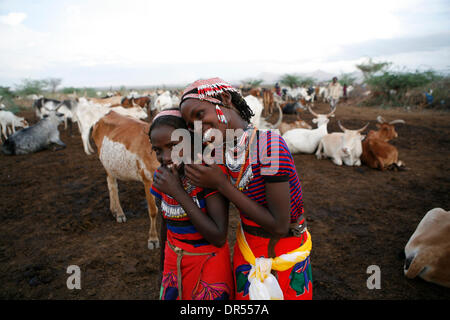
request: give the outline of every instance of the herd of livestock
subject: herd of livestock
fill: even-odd
[[[148,248],[153,249],[160,246],[156,227],[157,210],[154,197],[150,193],[153,175],[159,164],[152,150],[148,136],[150,123],[143,120],[154,117],[161,110],[178,106],[180,100],[178,94],[165,91],[141,95],[134,94],[127,96],[114,95],[101,98],[72,97],[62,101],[42,97],[34,101],[33,105],[38,122],[31,126],[25,119],[5,110],[0,110],[0,123],[3,137],[2,152],[8,155],[28,154],[52,147],[64,148],[65,144],[60,139],[58,127],[62,122],[72,135],[72,123],[76,123],[79,129],[85,153],[89,155],[94,153],[90,139],[96,144],[98,156],[106,172],[110,201],[110,209],[117,222],[126,222],[126,217],[121,207],[116,180],[141,182],[144,186],[150,221]],[[375,169],[383,170],[393,167],[401,167],[405,164],[399,160],[398,150],[388,142],[398,136],[394,124],[406,122],[402,120],[387,121],[380,115],[377,119],[377,131],[370,130],[366,137],[362,133],[367,129],[368,123],[358,130],[349,130],[338,120],[341,132],[328,133],[327,126],[331,118],[335,116],[336,106],[327,114],[317,114],[312,108],[314,99],[307,99],[308,92],[299,99],[286,101],[270,89],[258,94],[248,94],[244,98],[255,114],[251,120],[252,124],[262,130],[274,130],[282,136],[292,154],[315,154],[317,159],[328,158],[336,165],[359,166],[363,164]],[[404,270],[406,276],[410,278],[419,276],[428,281],[450,287],[450,212],[436,208],[427,213],[405,247],[406,260]],[[311,120],[317,127],[313,128],[299,117],[298,109],[306,109],[315,117]],[[283,122],[283,113],[293,106],[298,119],[292,123]],[[274,112],[278,113],[278,121],[272,125],[262,114],[269,115]],[[16,132],[17,127],[24,128]]]

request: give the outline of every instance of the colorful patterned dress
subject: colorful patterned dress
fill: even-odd
[[[152,187],[151,193],[161,200],[161,212],[167,226],[167,238],[161,290],[160,295],[160,300],[180,300],[180,295],[178,286],[179,280],[179,270],[181,273],[182,300],[228,300],[234,297],[234,289],[229,246],[227,241],[220,249],[206,241],[191,222],[181,205],[173,198]],[[207,193],[204,189],[190,185],[184,179],[186,190],[193,200],[206,215],[206,198],[214,194],[215,192]],[[178,268],[177,262],[179,249],[184,251]]]
[[[269,253],[270,234],[249,218],[244,212],[240,211],[241,222],[246,240],[255,257],[272,258],[291,251],[303,245],[308,238],[305,220],[303,214],[302,190],[293,158],[283,138],[275,133],[258,131],[256,141],[250,149],[250,155],[245,163],[241,181],[238,187],[248,197],[267,207],[265,192],[265,182],[281,182],[288,181],[290,186],[291,223],[298,222],[298,225],[303,227],[297,236],[288,236],[280,239],[274,247],[274,254]],[[272,271],[277,278],[285,300],[307,300],[312,299],[312,277],[310,259],[309,255],[305,260],[296,264],[291,268],[285,271]],[[233,265],[235,280],[235,300],[249,300],[248,292],[249,286],[248,276],[251,266],[244,258],[237,244],[234,249]],[[234,185],[242,165],[230,166],[226,167],[222,166],[222,170],[229,175],[231,181]],[[239,142],[242,152],[248,143],[251,132],[250,127]]]

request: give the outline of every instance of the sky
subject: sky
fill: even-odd
[[[62,78],[62,86],[88,87],[184,85],[198,79],[218,76],[228,81],[259,78],[263,74],[307,73],[320,70],[337,75],[358,70],[354,66],[371,58],[376,61],[390,61],[395,66],[410,70],[423,70],[430,69],[450,73],[450,0],[310,1],[290,0],[264,1],[241,0],[215,1],[91,0],[39,0],[0,0],[0,85],[13,87],[23,79]]]

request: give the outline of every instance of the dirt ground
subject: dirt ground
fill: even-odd
[[[88,156],[84,153],[80,136],[75,126],[72,138],[60,125],[61,138],[67,145],[66,149],[58,151],[46,151],[24,156],[6,156],[0,153],[0,299],[158,299],[159,250],[147,250],[147,238],[149,223],[143,186],[136,182],[119,182],[121,202],[128,219],[126,223],[118,224],[109,212],[109,198],[104,170],[96,155]],[[313,242],[311,258],[314,284],[314,300],[355,299],[450,299],[450,290],[418,279],[411,280],[404,278],[402,250],[427,210],[438,207],[450,210],[450,113],[433,111],[356,107],[350,102],[339,105],[328,127],[329,132],[339,131],[337,118],[348,128],[360,128],[369,120],[369,129],[375,129],[376,116],[380,114],[388,120],[403,118],[407,123],[396,125],[399,136],[393,143],[399,150],[400,158],[406,163],[408,170],[382,172],[365,167],[338,167],[329,160],[317,160],[314,155],[294,155],[297,170],[302,183],[305,214]],[[69,276],[66,272],[69,265],[78,265],[81,270],[81,290],[69,290],[65,284]],[[366,282],[369,276],[366,269],[372,265],[379,266],[381,273],[381,289],[368,290]],[[229,240],[234,245],[237,212],[232,208]],[[32,123],[36,122],[33,111],[21,112]],[[329,110],[325,104],[316,106],[315,111],[322,113]],[[312,116],[306,111],[302,117],[311,124]],[[284,117],[291,122],[294,117]]]

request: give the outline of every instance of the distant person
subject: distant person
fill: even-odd
[[[343,97],[344,101],[347,101],[347,84],[344,84],[343,89]]]
[[[278,81],[275,85],[275,91],[277,95],[281,97],[281,89],[278,83]]]
[[[434,99],[432,94],[433,92],[432,88],[431,90],[430,88],[429,92],[425,92],[426,102],[427,105],[431,105],[432,104]]]
[[[330,102],[330,108],[333,109],[337,104],[339,100],[343,93],[343,87],[339,84],[338,79],[337,77],[333,77],[332,81],[328,86],[328,98]]]
[[[285,101],[287,97],[287,91],[289,91],[285,88],[283,88],[282,91],[282,99]]]

